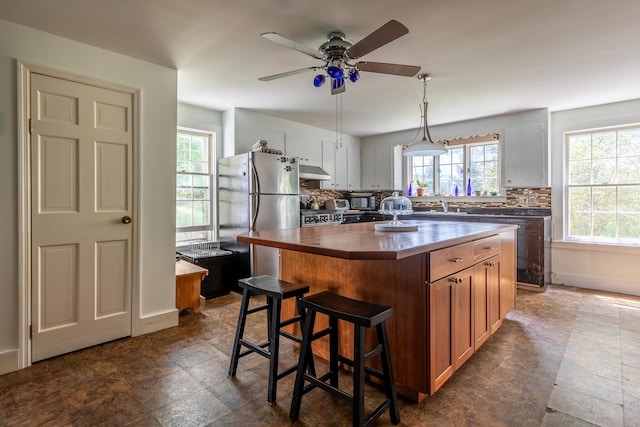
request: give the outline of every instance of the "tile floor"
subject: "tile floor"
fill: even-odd
[[[293,375],[279,381],[278,402],[271,406],[266,403],[266,359],[253,355],[241,359],[237,378],[226,378],[240,297],[236,293],[205,302],[200,314],[186,314],[180,317],[180,326],[148,335],[120,340],[37,363],[26,369],[0,376],[0,426],[126,426],[278,426],[289,425],[350,426],[350,406],[317,389],[304,396],[300,421],[293,423],[288,418]],[[401,426],[640,426],[640,298],[551,285],[545,294],[518,290],[517,308],[510,313],[506,322],[460,370],[434,395],[417,404],[400,399]],[[376,387],[367,387],[368,407],[374,407],[382,395]],[[247,332],[258,338],[264,329],[258,318],[249,322]],[[285,362],[295,362],[296,352],[291,345],[283,345],[282,356]],[[376,425],[391,425],[386,413]],[[341,381],[348,385],[350,377],[344,376]]]

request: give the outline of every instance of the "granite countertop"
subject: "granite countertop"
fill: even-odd
[[[494,235],[500,232],[517,229],[517,225],[473,222],[439,221],[420,220],[414,221],[408,220],[403,223],[419,226],[417,231],[403,231],[399,232],[379,231],[374,230],[375,223],[365,223],[277,230],[254,231],[238,236],[237,241],[242,242],[345,259],[374,260],[396,260]]]
[[[413,207],[413,215],[424,216],[450,216],[463,215],[466,217],[478,217],[495,216],[521,218],[523,217],[540,218],[551,216],[551,209],[541,208],[460,208],[459,213],[457,208],[451,208],[449,213],[442,212],[442,208],[424,207]],[[343,212],[344,215],[358,215],[370,213],[373,214],[379,214],[378,210],[348,210]],[[409,219],[409,216],[404,217]]]
[[[551,216],[551,209],[537,208],[523,209],[525,208],[461,208],[459,213],[455,207],[445,213],[440,209],[435,210],[432,208],[414,208],[413,215],[422,216],[445,216],[449,217],[453,216],[474,217],[480,217],[497,216],[511,218],[543,218]]]

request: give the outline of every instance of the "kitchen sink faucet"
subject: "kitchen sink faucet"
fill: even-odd
[[[440,201],[442,204],[443,210],[446,214],[448,211],[448,204],[447,200],[444,199],[444,197],[441,197]]]

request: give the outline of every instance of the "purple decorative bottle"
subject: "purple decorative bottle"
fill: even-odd
[[[413,194],[412,186],[413,182],[411,179],[408,189],[407,194],[408,197],[411,197]]]
[[[467,196],[471,196],[472,190],[470,178],[468,180],[467,186],[467,190],[466,192]]]
[[[459,194],[459,189],[457,185],[458,184],[456,184],[454,192],[455,196],[458,196]]]

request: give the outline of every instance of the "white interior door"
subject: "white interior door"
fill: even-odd
[[[131,334],[132,218],[132,95],[89,85],[33,73],[31,77],[31,174],[32,362],[126,336]]]

